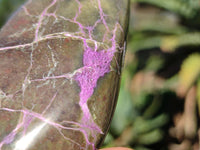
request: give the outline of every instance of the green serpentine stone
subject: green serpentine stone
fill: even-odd
[[[94,150],[100,146],[107,132],[112,117],[118,94],[118,90],[123,56],[125,52],[125,43],[128,22],[129,4],[129,0],[29,0],[15,13],[1,30],[0,35],[0,150]]]

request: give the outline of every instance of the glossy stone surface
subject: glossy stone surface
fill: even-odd
[[[113,113],[117,98],[123,56],[125,49],[125,43],[128,20],[128,10],[129,4],[128,0],[30,0],[18,10],[1,30],[0,35],[0,150],[93,150],[99,147],[107,132]]]

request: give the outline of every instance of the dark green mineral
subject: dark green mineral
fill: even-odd
[[[107,132],[113,113],[117,98],[123,56],[125,52],[125,43],[128,22],[129,4],[129,0],[29,0],[13,15],[0,32],[0,150],[93,150],[100,146]]]

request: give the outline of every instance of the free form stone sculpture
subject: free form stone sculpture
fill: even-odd
[[[124,52],[128,18],[128,10],[129,4],[128,0],[30,0],[24,5],[18,11],[7,23],[1,30],[0,35],[0,150],[89,150],[93,150],[99,147],[105,136],[108,129],[115,105],[118,93],[118,88],[122,63],[122,59]]]

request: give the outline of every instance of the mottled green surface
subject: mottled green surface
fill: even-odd
[[[121,71],[122,57],[124,53],[128,19],[128,0],[124,1],[118,0],[109,1],[105,0],[70,0],[66,1],[58,0],[30,0],[23,6],[19,10],[6,24],[1,30],[0,35],[0,140],[0,149],[5,150],[50,150],[61,149],[66,150],[93,149],[99,147],[107,132],[113,112],[117,98],[119,82]],[[105,61],[105,67],[102,60],[96,58],[106,58],[108,62]],[[91,60],[94,64],[87,65]],[[94,75],[95,72],[103,75]],[[92,95],[87,93],[91,91]],[[84,101],[84,97],[88,97]]]

